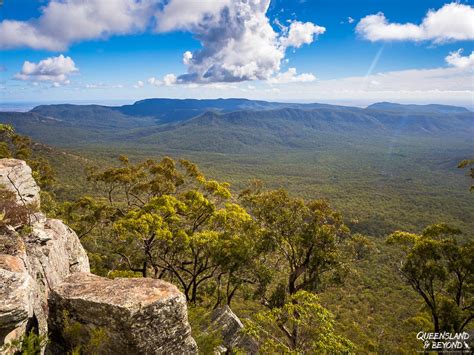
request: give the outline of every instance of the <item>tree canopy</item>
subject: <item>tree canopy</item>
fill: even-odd
[[[403,254],[398,270],[406,281],[422,298],[431,315],[434,332],[446,331],[462,332],[474,317],[474,243],[472,239],[462,244],[455,238],[462,232],[445,224],[437,224],[425,228],[421,235],[398,231],[390,235],[386,242],[396,245],[402,250]]]

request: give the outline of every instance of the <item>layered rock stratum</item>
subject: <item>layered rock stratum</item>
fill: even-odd
[[[173,285],[160,280],[146,279],[108,279],[91,274],[87,255],[76,233],[59,220],[49,218],[37,211],[40,204],[39,189],[32,176],[31,170],[25,162],[13,159],[0,159],[0,187],[14,193],[15,203],[29,211],[27,226],[17,226],[0,225],[0,346],[22,338],[34,328],[39,335],[49,335],[49,344],[41,351],[54,354],[64,353],[72,340],[66,326],[72,324],[80,331],[81,339],[85,342],[91,338],[94,331],[101,330],[103,342],[101,349],[104,353],[123,354],[197,354],[197,346],[192,336],[187,317],[186,297]],[[7,353],[14,351],[3,348],[0,352]]]

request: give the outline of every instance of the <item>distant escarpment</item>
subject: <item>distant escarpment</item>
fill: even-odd
[[[23,161],[11,159],[0,159],[0,188],[1,192],[0,211],[0,353],[8,354],[18,352],[18,342],[32,334],[38,338],[49,338],[41,343],[41,353],[62,354],[77,346],[86,349],[92,343],[99,343],[98,353],[194,354],[197,349],[187,317],[186,297],[174,286],[161,280],[145,279],[108,279],[91,274],[87,255],[76,234],[60,220],[50,219],[39,212],[39,189],[31,174],[31,170]],[[8,210],[14,210],[14,214],[9,214]]]
[[[439,105],[404,105],[389,103],[378,103],[365,108],[340,106],[315,103],[311,104],[281,103],[240,99],[196,100],[148,99],[129,105],[114,107],[94,105],[41,105],[28,112],[0,112],[0,123],[12,124],[19,133],[30,136],[38,142],[62,147],[115,146],[123,147],[128,146],[158,149],[162,151],[201,151],[223,153],[273,152],[280,150],[310,151],[320,148],[321,144],[336,141],[340,144],[392,139],[401,137],[414,139],[416,143],[421,138],[467,140],[474,134],[474,113],[462,107]]]

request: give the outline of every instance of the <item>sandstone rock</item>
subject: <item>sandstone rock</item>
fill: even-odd
[[[259,346],[255,339],[241,332],[244,326],[241,321],[233,312],[230,307],[226,305],[226,306],[216,309],[211,316],[211,328],[220,330],[223,340],[223,345],[228,349],[239,349],[244,351],[248,354],[257,354]]]
[[[28,319],[33,316],[33,305],[31,301],[33,299],[34,281],[27,271],[24,264],[23,260],[18,257],[9,255],[0,255],[0,283],[2,286],[0,289],[0,343],[2,344],[16,338],[17,335],[15,330],[25,330]]]
[[[62,282],[66,277],[75,272],[90,272],[89,261],[87,255],[74,231],[73,231],[59,220],[51,219],[46,219],[32,224],[32,232],[25,238],[29,265],[30,269],[42,271],[44,277],[41,282],[47,286],[46,291]]]
[[[7,229],[0,232],[0,336],[1,344],[21,337],[24,333],[29,331],[28,324],[33,324],[40,334],[48,334],[48,299],[51,288],[59,284],[73,272],[90,272],[87,255],[76,234],[59,220],[48,219],[37,213],[38,221],[32,224],[32,232],[26,236],[20,237],[13,229]]]
[[[39,194],[40,190],[33,178],[31,169],[24,161],[15,159],[0,159],[0,185],[15,193],[18,203],[24,205],[33,205],[39,207],[40,203],[40,196]]]
[[[76,234],[59,220],[48,219],[40,213],[34,213],[29,219],[32,223],[26,230],[32,229],[29,233],[21,236],[11,227],[5,227],[0,230],[0,345],[20,337],[34,325],[40,334],[47,334],[48,303],[47,301],[51,287],[60,283],[73,272],[90,272],[87,255]],[[0,184],[16,194],[18,205],[39,205],[39,189],[31,175],[31,169],[22,161],[11,159],[0,159]]]
[[[75,273],[70,276],[58,287],[53,289],[50,299],[50,318],[49,322],[51,331],[62,338],[57,343],[68,343],[68,333],[64,331],[65,327],[64,310],[68,315],[67,323],[74,322],[84,329],[89,334],[93,329],[102,328],[106,331],[106,339],[102,345],[102,352],[113,354],[190,354],[197,353],[197,347],[191,335],[191,330],[187,320],[187,312],[185,296],[174,286],[164,281],[144,278],[136,279],[118,279],[112,280],[85,273]],[[85,335],[82,340],[86,341],[90,337]]]
[[[3,343],[18,339],[34,327],[40,335],[49,335],[52,339],[48,353],[63,354],[69,336],[64,332],[65,310],[73,321],[80,326],[84,335],[83,343],[88,341],[88,335],[95,329],[104,329],[109,340],[105,344],[105,353],[120,354],[195,354],[197,350],[188,321],[185,296],[174,286],[162,281],[150,279],[124,279],[110,280],[90,274],[89,261],[77,235],[60,220],[50,219],[37,211],[29,217],[30,225],[24,226],[21,236],[12,226],[0,227],[0,355]],[[39,205],[39,189],[31,175],[31,170],[24,162],[11,159],[0,159],[0,184],[16,194],[18,206]]]

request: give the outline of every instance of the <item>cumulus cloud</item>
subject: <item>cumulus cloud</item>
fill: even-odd
[[[144,30],[149,22],[151,13],[157,4],[157,0],[116,0],[112,1],[94,0],[51,0],[47,6],[43,7],[39,18],[27,21],[4,20],[0,22],[0,48],[5,49],[27,47],[35,49],[58,50],[64,50],[72,43],[84,40],[103,38],[113,35],[121,35]]]
[[[177,82],[177,78],[176,75],[172,74],[168,74],[163,77],[163,84],[166,86],[170,86],[176,83]]]
[[[390,23],[383,13],[380,13],[367,16],[360,20],[356,27],[356,31],[363,37],[371,41],[432,41],[436,43],[449,41],[474,40],[474,8],[469,5],[454,2],[446,5],[437,10],[429,10],[427,14],[419,25],[411,23],[399,24],[401,23]]]
[[[462,55],[463,51],[463,49],[459,49],[459,50],[452,52],[450,52],[448,56],[445,59],[448,64],[454,67],[461,68],[469,68],[474,67],[474,51],[472,51],[470,55],[464,56]]]
[[[284,48],[289,47],[299,48],[305,44],[310,44],[314,41],[314,37],[324,33],[326,29],[323,27],[315,25],[309,21],[305,23],[297,21],[292,21],[287,31],[287,35],[281,38],[281,43]]]
[[[18,80],[38,82],[36,81],[49,81],[54,83],[54,86],[64,85],[69,83],[69,77],[70,75],[79,71],[71,57],[66,57],[62,54],[56,57],[50,57],[37,63],[25,61],[20,72],[13,77]]]
[[[163,85],[172,85],[176,83],[191,83],[235,82],[249,80],[266,80],[280,73],[280,66],[288,48],[299,48],[304,45],[312,43],[317,37],[325,32],[325,28],[309,22],[290,21],[287,26],[279,24],[277,31],[272,27],[266,14],[271,0],[117,0],[112,1],[96,0],[50,0],[47,5],[40,9],[40,17],[26,21],[6,20],[0,21],[0,49],[6,49],[28,47],[33,49],[62,50],[77,42],[144,31],[152,27],[159,33],[182,30],[190,32],[202,43],[202,48],[194,52],[186,51],[182,59],[187,69],[187,73],[176,78],[169,76],[163,80]]]
[[[283,72],[279,73],[275,76],[269,79],[268,82],[274,84],[280,84],[300,82],[300,83],[305,82],[312,82],[316,80],[316,78],[313,74],[309,73],[303,73],[298,75],[296,69],[297,68],[290,68],[285,72]]]
[[[280,71],[280,65],[285,56],[286,49],[290,47],[298,48],[305,44],[311,44],[319,34],[324,33],[324,28],[311,23],[303,23],[295,20],[287,27],[283,26],[278,33],[273,29],[266,14],[271,0],[220,0],[214,1],[170,0],[156,16],[157,32],[180,30],[190,31],[201,42],[202,48],[192,53],[188,51],[183,54],[183,62],[187,67],[188,73],[178,77],[176,83],[189,83],[236,82],[248,80],[266,80],[272,77]]]
[[[151,77],[147,79],[147,83],[150,85],[155,86],[169,86],[173,85],[177,83],[177,79],[176,75],[172,74],[165,74],[161,80],[155,77]]]

